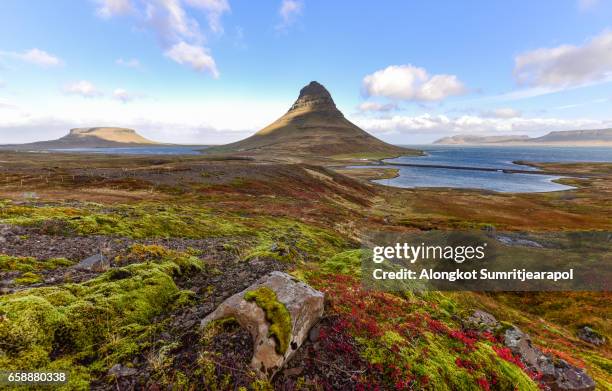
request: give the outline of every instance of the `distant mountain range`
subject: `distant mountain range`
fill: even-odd
[[[338,154],[367,153],[379,153],[400,154],[412,151],[386,143],[371,135],[346,119],[342,113],[338,110],[330,94],[324,86],[317,82],[313,81],[300,90],[299,97],[286,114],[268,126],[249,137],[237,142],[210,149],[210,151],[259,153],[260,152],[285,154],[292,153],[327,156]]]
[[[554,131],[540,137],[534,138],[525,135],[513,136],[511,135],[499,136],[456,135],[456,136],[442,138],[434,142],[434,144],[455,145],[528,145],[555,146],[608,146],[612,147],[612,128],[607,129],[582,130],[562,131]]]
[[[1,146],[4,148],[41,150],[50,149],[92,148],[98,148],[121,147],[163,145],[145,138],[140,135],[133,129],[113,127],[94,127],[92,128],[79,128],[71,129],[67,135],[56,140],[44,141],[23,144],[7,145]]]

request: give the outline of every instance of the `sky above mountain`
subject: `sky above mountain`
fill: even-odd
[[[551,131],[612,127],[612,0],[510,1],[426,1],[220,0],[0,0],[0,144],[59,138],[72,127],[116,126],[136,128],[144,137],[166,142],[210,144],[237,141],[284,115],[302,87],[314,79],[325,85],[347,118],[385,141],[402,144],[422,143],[457,134],[527,134],[535,137]]]

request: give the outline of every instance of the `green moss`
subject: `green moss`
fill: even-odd
[[[323,272],[337,274],[335,273],[347,274],[355,276],[361,276],[361,263],[363,258],[368,256],[367,250],[357,249],[355,250],[350,250],[339,253],[324,261],[321,265],[321,269]]]
[[[92,373],[105,372],[114,364],[129,359],[147,346],[159,324],[151,325],[151,320],[184,299],[173,280],[174,276],[201,269],[201,261],[186,254],[168,251],[160,260],[129,265],[123,268],[112,270],[84,283],[31,289],[0,297],[0,349],[4,352],[0,357],[0,369],[29,369],[46,370],[63,365],[63,369],[80,375],[70,379],[70,389],[78,389],[77,384],[87,384]],[[88,362],[87,367],[82,366],[81,362]]]
[[[37,226],[44,230],[54,233],[64,234],[72,232],[83,235],[99,234],[104,235],[116,235],[135,238],[179,237],[201,238],[199,237],[237,235],[245,231],[241,225],[239,219],[220,218],[199,205],[184,205],[162,206],[156,203],[143,203],[132,205],[117,205],[110,208],[95,204],[83,204],[78,207],[67,207],[51,205],[43,206],[19,206],[13,205],[0,209],[0,222],[26,226]]]
[[[254,391],[273,391],[274,389],[273,385],[267,380],[263,379],[259,379],[250,384],[251,389]]]
[[[21,285],[30,285],[42,282],[45,280],[40,275],[32,272],[25,272],[18,277],[14,279],[14,283]]]
[[[276,344],[276,350],[278,354],[284,354],[288,347],[291,339],[292,323],[291,316],[284,304],[278,301],[274,291],[267,287],[261,287],[255,290],[247,292],[243,298],[248,301],[253,301],[266,313],[266,320],[270,323],[269,330],[269,335],[275,338]]]
[[[32,257],[18,257],[0,254],[0,271],[18,271],[27,272],[47,270],[53,270],[59,267],[63,267],[71,265],[75,263],[64,258],[53,258],[46,260],[38,260]]]
[[[402,368],[409,368],[416,381],[427,378],[417,389],[444,390],[480,390],[478,379],[496,379],[496,389],[538,390],[538,386],[531,380],[521,368],[500,358],[487,343],[477,343],[474,351],[461,353],[457,348],[455,341],[444,335],[426,332],[417,339],[409,340],[395,331],[386,331],[378,338],[356,338],[363,348],[362,355],[367,361],[373,364],[380,364],[384,367],[395,366]],[[457,358],[472,363],[473,368],[469,369],[457,365]],[[397,354],[389,354],[393,350]]]
[[[265,257],[284,262],[297,263],[308,261],[318,262],[332,256],[346,246],[346,241],[336,233],[325,229],[287,219],[279,218],[275,219],[266,218],[253,222],[251,227],[256,232],[257,244],[247,251],[245,258],[250,259],[258,257]]]

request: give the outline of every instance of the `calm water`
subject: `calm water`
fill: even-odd
[[[200,150],[206,148],[206,146],[158,146],[154,147],[129,147],[107,148],[81,148],[59,149],[53,149],[49,151],[63,152],[86,153],[115,154],[144,155],[196,155],[201,153]]]
[[[426,164],[482,168],[536,170],[535,168],[513,164],[516,160],[539,162],[612,162],[612,148],[562,147],[463,147],[426,145],[428,146],[412,146],[425,151],[428,155],[420,157],[403,157],[387,160],[391,162],[417,164]],[[381,184],[404,188],[427,187],[443,187],[481,189],[502,192],[542,192],[566,190],[571,187],[552,182],[560,177],[544,175],[480,171],[476,170],[459,170],[439,168],[417,167],[405,167],[395,166],[399,171],[399,176],[395,178],[375,181]]]
[[[411,147],[426,151],[427,155],[420,157],[411,156],[387,160],[391,162],[417,164],[426,164],[482,168],[536,170],[535,168],[514,164],[513,161],[553,162],[612,162],[612,148],[550,147],[488,147],[419,145]],[[473,170],[458,170],[439,168],[394,166],[400,170],[397,178],[376,181],[385,185],[404,188],[427,187],[444,187],[482,189],[500,192],[542,192],[566,190],[571,187],[552,182],[560,177],[546,175],[514,174]],[[196,155],[207,146],[161,146],[157,147],[58,149],[52,151],[60,152],[73,152],[111,154],[152,155]]]

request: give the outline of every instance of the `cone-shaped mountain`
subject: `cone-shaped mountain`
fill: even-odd
[[[342,113],[338,110],[330,94],[325,87],[316,81],[312,82],[300,90],[299,96],[287,113],[271,124],[246,139],[220,147],[219,150],[229,151],[291,153],[295,153],[319,155],[329,155],[355,153],[363,152],[401,154],[408,150],[384,142],[374,137],[346,119]]]

